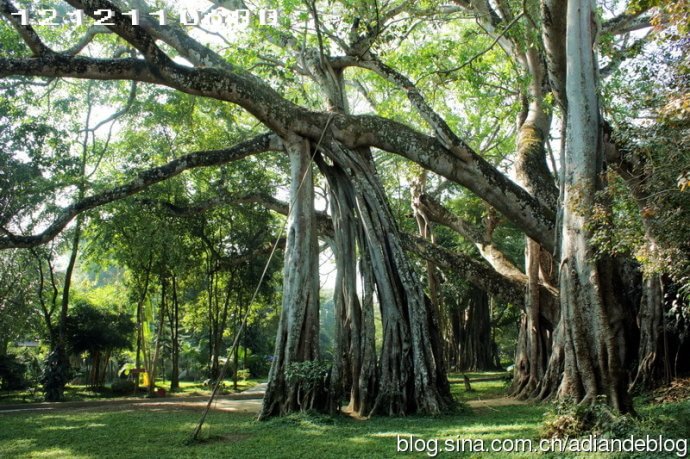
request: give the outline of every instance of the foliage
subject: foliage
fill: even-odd
[[[25,375],[26,369],[25,365],[20,362],[16,356],[7,354],[9,355],[0,355],[0,389],[7,390],[13,390],[24,389],[27,385],[24,375]]]
[[[250,371],[251,376],[256,378],[263,377],[267,376],[270,369],[270,362],[268,358],[264,355],[253,354],[249,355],[245,361],[246,369]]]
[[[237,370],[236,374],[238,379],[241,381],[245,381],[250,378],[251,374],[250,370],[246,369],[239,369],[241,370]]]
[[[120,379],[114,382],[113,382],[111,386],[111,390],[114,395],[129,395],[135,393],[137,389],[137,384],[133,381]]]
[[[633,2],[631,8],[642,11],[654,6],[658,6],[654,13],[654,46],[647,47],[642,54],[624,65],[604,86],[604,97],[610,101],[607,114],[613,125],[614,139],[633,178],[626,185],[619,176],[610,172],[606,177],[608,186],[597,199],[603,204],[593,210],[590,226],[594,231],[595,242],[601,253],[633,255],[648,275],[669,275],[683,292],[690,283],[690,247],[687,236],[687,223],[690,218],[690,202],[683,191],[683,179],[690,169],[690,101],[687,96],[690,85],[690,69],[688,62],[690,43],[685,35],[677,32],[687,27],[687,4],[683,2]]]
[[[555,403],[553,407],[546,413],[542,435],[546,438],[574,438],[590,433],[602,436],[609,436],[617,438],[630,433],[634,424],[632,415],[621,415],[613,413],[604,396],[600,396],[591,403],[575,403],[571,400],[562,400]]]
[[[309,410],[312,408],[310,401],[319,397],[327,390],[331,367],[330,362],[314,360],[312,361],[292,362],[285,367],[285,375],[287,384],[297,390],[301,408],[302,411]]]
[[[37,292],[38,283],[33,268],[35,261],[28,251],[13,250],[0,253],[0,354],[5,353],[9,342],[34,338],[43,331],[39,319],[32,308],[38,301]]]
[[[84,352],[88,352],[92,354],[126,348],[131,348],[132,344],[131,340],[135,329],[135,325],[129,314],[125,313],[118,314],[107,310],[101,310],[84,301],[78,301],[73,306],[68,316],[67,324],[67,340],[71,351],[78,354]]]
[[[330,363],[324,361],[312,360],[314,361],[292,362],[286,366],[285,373],[288,384],[301,386],[304,390],[311,391],[324,384],[330,372]]]

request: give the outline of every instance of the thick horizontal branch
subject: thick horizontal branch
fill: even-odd
[[[50,54],[39,58],[18,58],[14,59],[0,58],[0,77],[15,76],[28,76],[53,78],[58,77],[71,77],[83,79],[106,80],[128,80],[159,84],[164,84],[159,76],[154,75],[153,68],[145,60],[133,58],[115,59],[101,59],[78,56],[74,57],[66,54]]]
[[[476,246],[480,254],[497,273],[509,280],[514,281],[526,286],[528,281],[527,275],[510,260],[492,241],[485,238],[481,230],[455,215],[431,197],[423,194],[420,198],[420,204],[426,217],[432,221],[452,229]],[[558,299],[558,291],[553,286],[540,282],[540,288],[543,294]]]
[[[470,149],[459,148],[447,149],[447,142],[415,131],[408,126],[376,116],[352,116],[313,112],[297,105],[284,98],[269,86],[255,77],[225,68],[190,68],[162,58],[151,61],[135,59],[95,59],[57,55],[31,59],[0,59],[0,77],[12,75],[83,78],[104,80],[127,79],[164,85],[191,94],[231,102],[244,108],[278,135],[283,136],[293,133],[317,142],[323,135],[330,136],[349,148],[374,147],[403,156],[434,172],[466,187],[498,210],[529,236],[548,250],[553,250],[554,210],[543,206],[540,202]],[[148,46],[149,39],[142,38],[124,26],[114,26],[110,28],[140,50]],[[112,7],[111,3],[103,0],[79,1],[70,4],[87,4],[90,9]],[[329,133],[323,131],[329,125]]]
[[[457,232],[465,239],[475,245],[483,258],[500,274],[508,278],[519,282],[526,285],[527,281],[527,276],[504,255],[492,241],[486,239],[481,230],[468,222],[455,215],[430,196],[423,194],[420,198],[420,205],[424,212],[425,216],[434,222],[450,228]]]
[[[490,266],[485,263],[478,261],[467,255],[452,252],[417,236],[401,233],[401,240],[404,249],[417,254],[424,259],[431,261],[441,268],[456,272],[472,284],[498,299],[524,308],[524,301],[526,284],[516,280],[509,279],[501,275]]]
[[[345,144],[352,149],[368,145],[401,155],[425,168],[467,188],[495,208],[531,238],[537,241],[547,250],[552,252],[554,245],[554,227],[555,215],[553,210],[548,208],[478,155],[470,151],[466,157],[461,159],[442,145],[437,139],[417,132],[402,124],[375,116],[342,117],[336,116],[332,123],[338,139],[348,140],[355,145]]]
[[[68,225],[71,220],[81,213],[94,208],[132,195],[162,181],[175,176],[189,169],[219,165],[244,158],[250,155],[281,148],[279,140],[273,134],[263,134],[228,149],[205,151],[188,154],[159,167],[155,167],[139,173],[137,178],[128,183],[83,199],[63,209],[54,222],[40,234],[26,236],[10,234],[0,238],[0,250],[12,248],[30,248],[48,242],[54,238]]]

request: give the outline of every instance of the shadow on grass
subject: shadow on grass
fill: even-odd
[[[330,417],[321,415],[297,414],[258,423],[254,414],[211,411],[200,436],[202,440],[190,446],[185,445],[201,415],[199,411],[157,406],[155,411],[142,408],[119,410],[106,410],[102,408],[56,411],[45,413],[0,413],[0,457],[22,458],[27,457],[65,457],[84,458],[137,457],[264,458],[280,457],[313,458],[370,458],[399,456],[396,450],[398,438],[443,442],[467,439],[478,440],[537,439],[548,404],[534,405],[496,406],[489,409],[464,409],[450,415],[432,417],[412,416],[401,418],[376,417],[365,421],[344,416]],[[648,405],[640,401],[637,408],[656,428],[678,425],[678,419],[690,419],[690,402],[664,405]],[[505,458],[534,457],[529,454],[455,454],[451,456]],[[488,399],[493,392],[503,396],[498,387],[483,387],[471,395]],[[676,437],[690,436],[690,425],[672,431]],[[410,457],[430,457],[425,452],[405,454]]]
[[[343,416],[333,418],[300,414],[258,423],[253,415],[212,412],[202,433],[203,441],[191,446],[184,446],[199,416],[198,412],[167,410],[152,412],[141,410],[98,412],[84,410],[45,414],[0,414],[0,423],[7,427],[0,429],[0,457],[224,457],[306,457],[391,457],[396,455],[396,440],[398,436],[413,436],[417,438],[496,438],[535,437],[542,418],[543,406],[505,407],[496,411],[433,417],[375,418],[363,422]]]

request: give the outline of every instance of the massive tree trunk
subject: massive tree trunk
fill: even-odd
[[[566,50],[567,56],[567,127],[561,253],[560,288],[561,300],[561,321],[555,336],[554,352],[549,364],[554,368],[564,368],[557,395],[561,398],[570,397],[581,403],[592,403],[598,395],[605,395],[612,406],[621,413],[633,409],[627,390],[627,377],[624,367],[627,356],[624,321],[625,312],[612,291],[612,262],[597,254],[590,240],[591,230],[586,224],[589,214],[595,205],[595,193],[601,188],[600,175],[602,164],[602,135],[598,101],[596,64],[592,50],[596,35],[594,4],[590,0],[568,1]],[[548,376],[556,377],[557,373],[549,368]],[[544,381],[545,386],[554,387],[553,381]]]
[[[350,378],[351,392],[350,408],[364,415],[375,413],[400,414],[415,412],[438,413],[446,408],[451,399],[445,374],[437,315],[425,297],[419,281],[412,271],[402,250],[396,227],[368,149],[353,150],[345,147],[338,141],[333,141],[325,153],[332,163],[332,167],[320,160],[321,167],[329,182],[334,203],[333,214],[337,255],[339,283],[336,287],[336,315],[344,320],[336,334],[336,353],[332,376],[332,400],[336,397],[342,383]],[[305,62],[327,99],[330,112],[348,113],[342,69],[333,69],[322,47],[320,52],[306,57]],[[373,284],[382,310],[383,332],[383,345],[377,377],[374,363]],[[364,299],[360,306],[356,296],[354,270],[355,250],[355,233],[361,256],[360,267],[364,282]],[[344,357],[348,342],[351,355]],[[361,230],[354,233],[356,223]]]
[[[299,379],[288,380],[286,373],[291,363],[319,360],[319,296],[318,247],[315,224],[313,183],[311,167],[310,144],[306,139],[292,138],[286,141],[291,168],[290,210],[288,219],[287,240],[284,258],[282,311],[277,334],[274,358],[269,375],[269,381],[260,416],[260,420],[275,415],[282,415],[294,411],[310,409],[323,410],[327,404],[327,395],[324,387],[308,388],[301,385]]]
[[[378,372],[378,387],[376,397],[371,413],[398,415],[414,413],[439,413],[447,408],[451,400],[448,382],[445,373],[437,323],[431,311],[419,280],[411,269],[403,252],[397,227],[390,211],[368,150],[352,151],[335,142],[331,142],[328,153],[332,160],[345,170],[352,181],[356,190],[357,208],[364,229],[366,248],[372,268],[382,315],[383,342]]]
[[[340,321],[336,323],[334,358],[331,376],[330,412],[340,409],[340,400],[349,396],[349,410],[365,416],[374,402],[376,379],[375,329],[373,311],[373,282],[370,264],[367,257],[364,237],[357,215],[355,191],[351,181],[343,170],[336,165],[329,166],[319,157],[317,162],[321,171],[328,180],[331,210],[334,231],[333,246],[337,270],[334,297],[336,319]],[[360,303],[357,290],[357,265],[358,253],[361,258],[360,265],[364,283],[363,287],[364,297]]]
[[[336,321],[334,355],[329,392],[329,411],[333,413],[340,409],[341,400],[349,398],[348,410],[365,416],[374,402],[376,381],[375,329],[373,311],[373,288],[372,269],[366,254],[366,244],[356,206],[356,193],[352,181],[338,164],[329,165],[319,153],[316,158],[319,169],[328,181],[333,232],[332,248],[334,253],[337,271],[334,294],[334,302]],[[301,53],[303,64],[310,69],[310,76],[319,86],[326,100],[328,110],[333,113],[348,114],[349,108],[342,69],[333,68],[322,47],[319,52]],[[363,282],[363,302],[359,299],[357,289],[357,268],[358,252],[361,258],[360,266]]]

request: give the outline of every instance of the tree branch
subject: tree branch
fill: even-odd
[[[602,33],[610,33],[614,35],[620,35],[631,32],[651,27],[651,17],[646,14],[646,10],[636,14],[623,13],[615,17],[610,19],[602,24],[601,29]]]
[[[153,73],[153,67],[144,60],[132,58],[116,59],[102,59],[86,57],[73,57],[63,54],[52,54],[36,58],[0,58],[0,77],[13,76],[33,76],[53,78],[58,77],[71,77],[83,79],[108,80],[131,80],[159,84],[165,84],[161,77]]]
[[[15,15],[18,11],[10,1],[11,0],[0,0],[0,12],[12,25],[32,52],[34,56],[40,56],[54,53],[51,49],[44,44],[31,25],[22,25],[20,17]]]
[[[87,31],[75,45],[68,49],[64,51],[64,53],[73,56],[78,54],[89,44],[90,44],[97,35],[111,33],[105,26],[96,25],[89,28]]]
[[[482,230],[455,215],[430,196],[421,194],[419,206],[423,208],[425,214],[431,221],[448,227],[457,232],[470,242],[474,243],[481,255],[497,273],[508,279],[516,281],[526,286],[528,282],[528,276],[519,268],[487,237],[483,234]],[[541,291],[557,300],[559,292],[553,286],[540,282]]]
[[[137,178],[124,185],[85,198],[64,208],[52,224],[41,233],[29,236],[10,234],[0,238],[0,250],[15,248],[30,248],[48,242],[54,238],[78,215],[90,209],[130,196],[151,186],[193,168],[215,166],[238,160],[257,153],[280,149],[279,141],[273,134],[262,134],[228,149],[205,151],[192,153],[181,157],[161,166],[155,167],[139,173]]]
[[[128,19],[119,18],[111,29],[144,53],[147,59],[97,59],[59,55],[30,59],[0,59],[0,76],[16,75],[115,80],[127,79],[164,85],[187,93],[234,103],[244,108],[280,137],[293,133],[312,140],[320,139],[331,116],[328,135],[349,148],[374,147],[404,156],[426,168],[468,188],[496,208],[534,240],[539,241],[548,251],[553,249],[553,232],[555,217],[553,210],[546,207],[461,142],[454,142],[449,149],[443,141],[417,132],[403,124],[375,116],[357,116],[335,115],[310,111],[287,100],[265,83],[250,75],[220,68],[192,68],[176,64],[165,57],[156,58],[160,50],[147,48],[153,40],[145,32],[128,25]],[[94,8],[108,8],[112,3],[102,0],[70,1],[92,13]],[[436,123],[447,142],[455,136],[441,124]]]
[[[519,281],[507,278],[501,275],[490,266],[483,262],[478,261],[467,255],[459,253],[454,253],[422,238],[405,233],[400,233],[403,249],[417,254],[424,259],[431,261],[441,268],[457,272],[472,284],[501,300],[517,305],[524,309],[524,295],[526,284]]]

